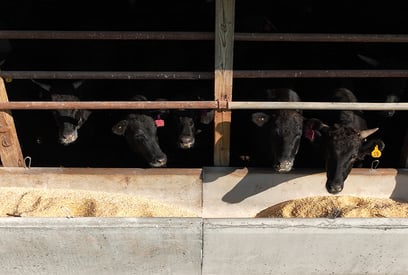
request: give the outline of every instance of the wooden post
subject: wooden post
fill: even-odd
[[[24,161],[16,131],[14,121],[10,111],[8,110],[0,110],[0,154],[1,162],[2,166],[7,167],[24,167]],[[0,102],[8,102],[8,98],[4,82],[0,76]]]
[[[232,101],[233,66],[234,25],[235,0],[216,0],[215,44],[215,100],[223,101]],[[214,124],[214,143],[214,166],[228,166],[230,158],[230,135],[231,111],[227,110],[220,110],[215,112]]]

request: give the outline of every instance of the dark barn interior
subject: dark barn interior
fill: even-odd
[[[0,46],[1,71],[179,71],[214,72],[214,40],[98,40],[2,39]],[[169,32],[215,32],[215,1],[208,0],[184,1],[143,1],[135,0],[97,1],[3,0],[2,10],[7,11],[0,19],[0,30],[63,31],[116,31]],[[356,34],[383,34],[408,35],[408,9],[402,1],[392,3],[376,1],[342,1],[334,3],[329,1],[237,1],[235,8],[235,33],[322,33],[351,35]],[[23,155],[31,157],[32,166],[49,167],[147,167],[130,150],[122,138],[113,134],[111,129],[122,112],[114,110],[95,110],[80,131],[80,136],[75,143],[65,146],[58,143],[55,121],[50,110],[13,110],[13,114]],[[304,42],[234,41],[233,70],[408,70],[407,43],[319,42]],[[330,94],[333,89],[341,87],[351,88],[361,102],[385,102],[388,93],[398,93],[400,102],[406,102],[408,96],[405,78],[359,77],[317,78],[236,78],[233,83],[233,101],[265,101],[264,90],[270,88],[290,88],[296,91],[303,101],[318,102],[330,101]],[[163,98],[167,100],[214,100],[214,81],[206,79],[192,80],[162,80],[152,79],[136,80],[88,79],[82,93],[83,98],[90,101],[123,100],[140,93],[152,100]],[[201,126],[195,148],[187,150],[176,148],[173,134],[175,126],[170,117],[166,126],[159,130],[159,140],[168,157],[167,167],[200,167],[213,165],[214,125]],[[404,168],[401,154],[407,129],[407,111],[398,111],[389,118],[380,111],[364,111],[369,127],[380,127],[375,136],[383,139],[386,145],[379,167]],[[263,145],[265,141],[250,120],[251,110],[232,110],[230,166],[268,166],[268,160],[261,157],[256,161],[254,145]],[[10,101],[44,101],[44,92],[29,79],[6,79],[6,87]],[[322,168],[322,161],[306,141],[303,140],[294,168]],[[333,111],[304,110],[304,117],[329,117]],[[72,80],[51,80],[58,84]],[[367,159],[366,167],[370,167],[372,159]]]

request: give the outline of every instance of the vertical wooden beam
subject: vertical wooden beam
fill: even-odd
[[[18,139],[14,122],[13,118],[9,110],[0,110],[0,154],[1,162],[2,166],[7,167],[24,167],[24,162],[23,157]],[[0,76],[0,102],[8,102],[8,98],[4,82]]]
[[[215,90],[215,100],[226,101],[232,101],[233,64],[234,29],[235,0],[216,0],[215,44]],[[227,110],[220,110],[215,112],[214,125],[214,135],[215,140],[214,151],[214,166],[228,166],[230,159],[230,135],[231,111]]]

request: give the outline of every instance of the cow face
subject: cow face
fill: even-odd
[[[324,143],[325,149],[326,177],[327,175],[326,186],[327,191],[332,194],[336,194],[342,191],[344,187],[344,183],[356,161],[361,160],[373,150],[375,145],[378,145],[381,152],[385,146],[381,140],[375,140],[368,142],[364,139],[378,130],[378,128],[359,131],[346,126],[336,124],[331,127],[322,123],[315,123],[319,120],[314,120],[312,125],[318,128],[315,130],[311,130],[311,128],[305,129],[305,137],[306,137],[313,141],[310,137],[316,135],[315,133],[311,134],[309,133],[316,131],[320,137],[321,134]]]
[[[60,144],[64,145],[68,145],[74,143],[78,138],[78,131],[81,127],[88,119],[92,111],[87,110],[73,109],[62,109],[53,111],[53,114],[57,124],[58,134],[58,140]],[[32,80],[36,84],[44,90],[49,93],[52,101],[80,101],[79,97],[74,95],[75,91],[81,87],[84,81],[77,81],[70,83],[67,85],[51,85]]]
[[[292,170],[296,155],[299,149],[303,126],[303,117],[299,112],[292,110],[278,110],[268,113],[259,112],[252,114],[252,122],[256,124],[259,127],[266,129],[269,143],[265,148],[270,148],[273,159],[273,167],[278,172],[288,172]]]
[[[212,122],[214,118],[214,110],[179,110],[175,112],[178,135],[177,141],[178,147],[182,149],[190,149],[194,147],[196,139],[196,135],[202,131],[196,127],[201,124],[206,125]]]
[[[150,116],[143,114],[129,114],[126,119],[119,122],[112,128],[113,133],[120,135],[125,137],[128,144],[133,151],[141,155],[148,163],[152,167],[164,167],[167,162],[167,156],[162,151],[158,142],[157,129],[154,119]]]
[[[64,145],[68,145],[76,141],[78,137],[78,131],[81,127],[87,120],[91,112],[87,110],[73,109],[63,109],[59,110],[55,110],[53,113],[57,124],[58,132],[58,142]],[[71,95],[62,95],[53,94],[51,97],[53,101],[79,101],[78,97]]]

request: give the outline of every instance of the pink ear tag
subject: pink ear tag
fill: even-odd
[[[164,127],[165,124],[163,119],[160,118],[160,115],[158,115],[156,120],[155,121],[156,126],[159,127]]]
[[[305,132],[305,138],[306,138],[313,142],[315,137],[315,131],[309,128],[310,129],[306,129]]]

